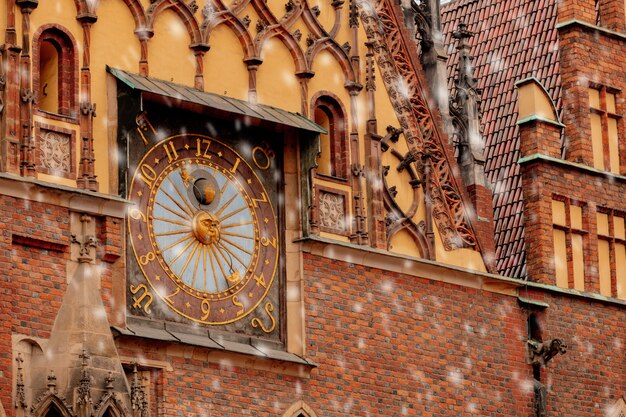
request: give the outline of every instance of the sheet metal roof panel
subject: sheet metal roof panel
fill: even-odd
[[[107,67],[107,71],[133,89],[200,105],[226,112],[278,124],[284,125],[318,133],[327,133],[325,129],[300,114],[270,106],[256,103],[251,103],[233,98],[198,90],[194,88],[166,81],[127,72],[123,70]]]

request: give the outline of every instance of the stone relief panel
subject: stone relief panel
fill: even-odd
[[[37,123],[36,127],[37,153],[38,171],[46,174],[68,178],[75,178],[75,160],[74,156],[75,138],[75,131],[45,124]]]
[[[320,230],[332,233],[336,233],[344,235],[348,233],[348,226],[347,221],[348,217],[346,203],[347,199],[347,195],[340,191],[330,190],[322,188],[318,188],[317,194],[318,198],[319,216],[319,220]]]

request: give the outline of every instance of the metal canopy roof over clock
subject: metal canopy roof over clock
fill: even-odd
[[[123,70],[107,67],[107,71],[132,89],[154,94],[183,102],[190,103],[245,117],[292,127],[316,133],[327,133],[325,129],[302,115],[267,105],[252,103],[245,101],[212,93],[201,91],[195,88],[132,73]]]

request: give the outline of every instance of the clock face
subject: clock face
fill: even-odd
[[[227,324],[243,318],[256,308],[266,295],[274,280],[278,263],[278,233],[276,217],[267,192],[252,168],[244,158],[228,146],[213,138],[200,135],[182,134],[165,139],[152,147],[138,164],[130,186],[129,197],[135,204],[129,211],[128,221],[131,243],[137,263],[155,293],[176,313],[189,319],[206,324]]]

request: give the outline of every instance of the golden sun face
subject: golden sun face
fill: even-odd
[[[220,239],[220,223],[216,216],[211,213],[204,211],[200,211],[194,215],[192,222],[192,228],[195,238],[204,245],[211,245],[217,243]]]

